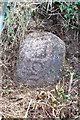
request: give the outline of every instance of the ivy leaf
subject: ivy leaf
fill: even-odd
[[[78,3],[78,1],[76,1],[75,0],[74,5],[77,5]]]
[[[71,3],[68,3],[67,6],[70,7]]]
[[[67,24],[65,24],[65,28],[68,28],[70,26]]]
[[[59,7],[61,11],[62,13],[64,9],[64,4],[62,2]]]
[[[68,14],[72,12],[72,8],[67,8],[67,12]]]
[[[68,18],[68,14],[65,14],[64,16],[67,20]]]
[[[71,26],[71,29],[75,29],[75,26]]]

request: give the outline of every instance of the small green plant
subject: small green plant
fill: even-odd
[[[54,97],[52,100],[53,105],[56,106],[57,106],[56,102],[58,101],[56,100],[63,101],[70,101],[72,98],[70,92],[73,78],[74,73],[72,73],[70,72],[71,77],[70,80],[69,89],[68,94],[65,93],[63,87],[60,86],[60,84],[57,84],[55,88],[52,90],[51,89],[51,93],[53,93]]]
[[[72,29],[78,28],[79,20],[78,21],[80,12],[79,8],[80,9],[79,5],[80,7],[80,1],[70,2],[71,1],[65,2],[63,2],[60,0],[58,2],[55,0],[50,1],[52,2],[49,1],[45,4],[47,5],[45,5],[41,3],[41,6],[39,6],[39,11],[38,12],[45,17],[47,14],[48,18],[49,18],[54,15],[54,16],[58,15],[63,18],[65,28],[69,28],[70,27]]]
[[[66,105],[70,100],[71,102],[72,96],[71,98],[71,94],[65,94],[64,89],[59,85],[61,84],[57,84],[55,88],[52,90],[51,91],[51,92],[53,95],[51,102],[52,102],[54,109],[58,109],[57,108],[61,110],[65,105],[66,107]],[[62,104],[65,103],[64,105]]]
[[[26,29],[27,20],[30,15],[31,17],[30,13],[31,12],[27,10],[28,5],[26,3],[14,2],[16,3],[12,2],[9,2],[7,6],[6,14],[5,19],[6,23],[5,27],[7,30],[8,40],[13,41],[17,38],[15,37],[20,37],[24,36],[24,33]]]
[[[55,101],[55,99],[59,99],[64,99],[64,89],[59,85],[61,84],[57,84],[55,88],[51,91],[54,95],[54,99],[55,98],[54,100],[53,98],[52,102],[56,102]]]
[[[63,15],[66,21],[67,21],[65,25],[66,28],[70,26],[72,30],[73,29],[77,26],[74,25],[76,25],[76,21],[78,21],[78,9],[77,5],[80,4],[79,2],[73,2],[71,3],[67,3],[65,4],[61,3],[60,8],[61,12],[64,12],[64,15]]]

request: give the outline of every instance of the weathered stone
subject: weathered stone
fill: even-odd
[[[60,38],[53,34],[49,32],[41,32],[35,31],[33,32],[28,34],[25,39],[20,46],[19,52],[19,56],[17,62],[16,69],[14,75],[14,79],[17,81],[26,82],[28,85],[33,86],[41,86],[45,85],[54,84],[54,82],[60,79],[61,71],[64,64],[65,52],[65,45],[63,41]]]

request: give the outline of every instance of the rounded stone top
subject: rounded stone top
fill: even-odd
[[[37,86],[41,86],[45,84],[45,85],[54,84],[55,81],[60,79],[61,72],[63,64],[64,64],[65,52],[65,45],[63,41],[60,38],[53,34],[49,32],[45,32],[35,31],[30,33],[29,33],[23,41],[20,46],[19,51],[18,59],[16,65],[16,69],[14,74],[14,78],[17,80],[22,82],[25,81],[28,85],[33,86],[33,85]]]

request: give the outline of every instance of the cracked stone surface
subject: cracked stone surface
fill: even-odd
[[[41,86],[46,85],[53,84],[60,79],[61,73],[65,60],[65,45],[63,41],[60,38],[53,34],[49,32],[43,32],[36,31],[29,33],[26,37],[26,38],[22,43],[20,46],[19,53],[16,65],[16,68],[14,74],[14,80],[25,83],[30,86]]]

